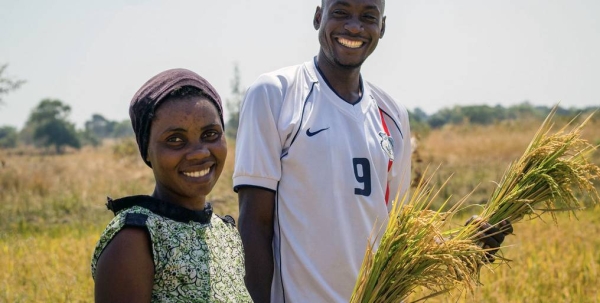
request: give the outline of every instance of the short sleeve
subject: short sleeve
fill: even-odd
[[[266,188],[275,191],[281,176],[281,165],[280,160],[283,143],[277,127],[277,123],[283,100],[283,89],[281,83],[274,76],[263,75],[249,88],[241,104],[239,126],[236,141],[235,162],[233,178],[234,190],[242,186],[254,186]]]

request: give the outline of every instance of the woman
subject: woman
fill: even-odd
[[[142,159],[153,171],[156,184],[152,195],[131,196],[115,200],[109,199],[107,206],[115,212],[115,217],[103,232],[94,252],[92,262],[92,273],[95,283],[95,302],[252,302],[244,285],[243,251],[240,239],[231,217],[221,218],[213,214],[211,205],[205,200],[222,172],[227,153],[221,101],[219,95],[207,81],[193,72],[183,69],[171,69],[158,74],[143,85],[136,94],[131,102],[129,113]]]

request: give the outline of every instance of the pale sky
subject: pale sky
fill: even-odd
[[[86,1],[64,0],[0,0],[0,64],[8,63],[7,76],[28,81],[21,89],[4,97],[4,105],[0,107],[0,126],[9,125],[22,128],[32,109],[44,98],[59,99],[73,108],[70,118],[79,127],[96,112],[111,120],[128,120],[128,107],[132,96],[143,83],[158,72],[175,67],[188,68],[203,76],[215,86],[223,99],[229,98],[234,62],[239,63],[243,87],[249,86],[261,73],[310,60],[318,51],[317,33],[312,26],[312,16],[320,0],[252,0],[190,1],[122,0]],[[444,107],[479,104],[510,106],[528,100],[533,104],[551,106],[559,102],[564,107],[600,106],[600,0],[386,0],[387,30],[377,49],[362,67],[363,78],[382,88],[410,110],[419,107],[430,114]]]

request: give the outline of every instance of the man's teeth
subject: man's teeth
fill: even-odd
[[[183,174],[189,177],[197,178],[200,177],[204,176],[208,174],[210,170],[210,168],[207,168],[207,169],[199,171],[191,172],[184,172]]]
[[[350,48],[358,48],[362,46],[363,44],[363,42],[362,41],[358,41],[350,40],[342,38],[338,38],[338,42],[344,46]]]

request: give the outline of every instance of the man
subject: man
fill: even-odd
[[[388,212],[397,193],[403,195],[407,190],[410,180],[410,131],[407,111],[381,89],[363,80],[360,73],[362,64],[374,50],[385,32],[384,0],[323,0],[314,15],[314,26],[318,33],[320,48],[318,55],[308,62],[262,75],[249,89],[241,107],[236,152],[234,187],[238,193],[240,206],[239,227],[246,254],[246,284],[255,302],[348,302],[361,266],[369,236],[386,225]]]

